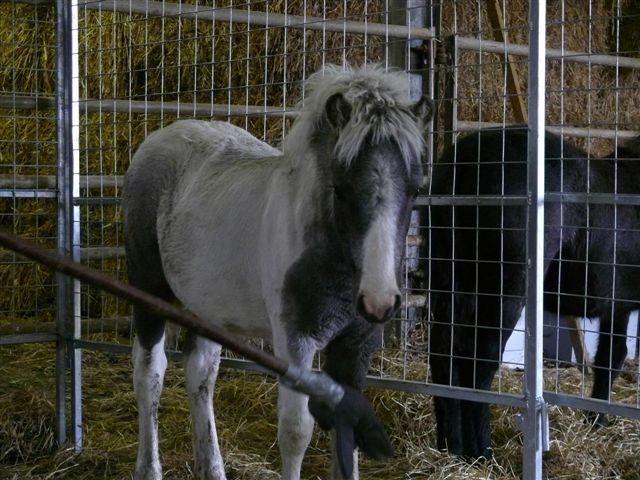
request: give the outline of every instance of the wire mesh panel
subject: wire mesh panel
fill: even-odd
[[[2,227],[28,238],[36,239],[50,248],[56,247],[57,225],[56,202],[56,125],[52,99],[55,93],[56,56],[55,17],[50,11],[26,6],[2,4],[2,30],[7,32],[0,41],[3,70],[0,79],[0,183],[0,211]],[[0,295],[1,335],[55,333],[55,291],[53,274],[11,254],[3,252],[1,262],[2,291]],[[9,339],[15,337],[4,337],[3,343]]]
[[[432,171],[427,220],[422,231],[427,241],[423,251],[428,273],[425,278],[431,326],[430,377],[437,385],[457,386],[508,393],[521,391],[532,367],[524,361],[534,330],[524,313],[529,285],[543,282],[544,294],[537,311],[544,310],[544,400],[550,404],[576,407],[587,411],[586,422],[602,423],[604,412],[639,418],[638,389],[636,295],[631,292],[639,262],[630,252],[636,235],[638,187],[626,184],[624,178],[634,178],[638,124],[638,37],[628,26],[640,14],[634,2],[574,4],[554,2],[547,9],[545,181],[543,271],[536,278],[528,261],[531,251],[529,214],[531,170],[529,155],[532,140],[526,126],[529,110],[537,107],[526,99],[530,64],[527,3],[509,2],[454,2],[441,8],[441,34],[447,38],[441,79],[442,107],[438,135],[439,158]],[[508,448],[495,440],[504,434],[493,415],[493,442],[488,434],[489,414],[476,404],[437,400],[438,447],[476,457]],[[551,441],[564,436],[566,410],[551,410]],[[624,462],[624,453],[616,465],[569,466],[585,475],[588,470],[607,477]],[[467,400],[482,399],[464,391],[444,395]],[[575,317],[599,317],[599,322]],[[508,396],[492,400],[501,404]],[[554,469],[550,479],[561,475]],[[605,401],[587,400],[592,396]]]
[[[473,436],[475,421],[488,419],[488,411],[471,402],[477,401],[522,409],[525,422],[532,414],[545,417],[546,403],[592,411],[586,419],[604,424],[603,414],[640,418],[635,282],[640,259],[635,257],[639,203],[635,167],[638,158],[640,45],[636,26],[640,12],[632,0],[605,2],[553,2],[547,8],[545,197],[543,273],[532,274],[532,187],[537,166],[530,160],[529,111],[537,106],[530,101],[529,2],[458,1],[406,7],[405,2],[211,1],[82,0],[74,4],[78,97],[72,100],[79,113],[75,128],[79,166],[71,175],[77,219],[70,227],[80,236],[75,248],[83,262],[126,281],[120,206],[123,178],[136,148],[148,134],[181,118],[225,119],[278,147],[305,95],[303,79],[330,63],[358,65],[373,62],[402,68],[412,73],[411,95],[435,91],[439,114],[434,127],[434,160],[407,243],[403,310],[386,327],[384,345],[371,364],[369,385],[421,394],[392,405],[407,412],[427,394],[455,400],[436,403],[434,412],[420,402],[417,416],[437,425],[438,432],[424,432],[419,454],[409,453],[414,474],[437,457],[433,446],[472,457],[495,455],[489,477],[515,478],[541,472],[538,465],[524,471],[514,449],[527,460],[544,446],[522,435],[509,409],[500,419],[492,412],[493,436],[484,430]],[[0,39],[3,70],[0,85],[0,217],[2,226],[51,248],[59,246],[59,172],[56,162],[56,47],[56,12],[51,2],[1,3],[0,29],[12,33]],[[0,258],[0,344],[57,338],[54,320],[61,307],[54,275],[5,251]],[[132,341],[130,305],[89,285],[82,285],[77,307],[80,321],[73,348],[127,352]],[[579,427],[566,423],[567,409],[552,408],[550,413],[552,460],[547,460],[548,477],[598,478],[618,475],[632,454],[592,459],[563,471],[552,461],[572,447],[559,433]],[[532,313],[544,312],[544,402],[528,402],[532,363],[524,358],[534,347]],[[542,283],[544,294],[538,309],[531,305],[531,284]],[[430,43],[429,19],[438,28],[439,46]],[[467,465],[458,476],[483,475]],[[598,400],[590,401],[595,377]],[[612,429],[611,442],[625,434]]]
[[[274,145],[278,145],[298,103],[304,96],[302,82],[309,75],[329,63],[358,65],[375,62],[391,67],[394,61],[389,52],[399,47],[402,54],[411,31],[405,27],[399,33],[388,26],[393,15],[404,20],[405,10],[393,10],[384,2],[334,2],[329,5],[321,2],[190,2],[86,1],[79,5],[79,49],[81,97],[81,205],[83,257],[89,264],[125,279],[118,203],[123,175],[136,148],[148,133],[179,118],[209,118],[226,119]],[[82,288],[83,340],[129,342],[129,306],[88,286]]]

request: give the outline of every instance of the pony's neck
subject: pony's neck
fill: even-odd
[[[305,245],[313,243],[317,245],[331,241],[327,233],[331,230],[326,228],[326,224],[329,220],[328,215],[327,204],[330,186],[326,184],[321,171],[318,167],[318,160],[314,153],[309,152],[301,158],[296,159],[292,172],[292,181],[294,186],[292,190],[292,204],[294,208],[293,214],[299,231],[303,236]]]

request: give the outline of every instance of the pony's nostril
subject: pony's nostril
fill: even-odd
[[[365,317],[367,317],[369,314],[365,305],[365,299],[363,294],[359,294],[357,300],[357,310],[359,314]]]

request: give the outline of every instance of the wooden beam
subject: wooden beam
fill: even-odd
[[[521,81],[514,63],[515,59],[512,55],[508,55],[505,66],[507,75],[507,93],[516,122],[526,124],[528,121],[528,116],[527,107],[524,100],[525,95],[523,92]],[[507,33],[505,29],[504,20],[501,4],[501,0],[493,0],[488,3],[487,10],[492,29],[494,40],[505,44],[508,43]]]

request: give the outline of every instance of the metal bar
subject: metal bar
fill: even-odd
[[[464,195],[456,196],[430,196],[419,196],[416,200],[415,204],[419,206],[438,205],[458,205],[485,206],[489,205],[508,206],[524,205],[528,204],[528,197],[516,195],[502,197],[500,196],[489,195],[469,196]],[[575,193],[545,192],[543,201],[551,203],[573,203],[594,204],[617,205],[640,205],[640,195],[634,194],[592,193]]]
[[[53,175],[24,175],[0,174],[0,190],[19,189],[35,189],[39,190],[44,189],[49,189],[53,191],[57,190],[57,177]],[[124,180],[124,176],[114,175],[105,176],[97,175],[79,175],[79,180],[80,188],[84,189],[107,188],[122,187]]]
[[[56,107],[55,98],[51,97],[34,96],[8,95],[0,95],[0,108],[11,109],[31,109],[54,110]]]
[[[628,130],[604,129],[597,129],[589,127],[553,126],[547,125],[546,130],[556,134],[571,137],[611,139],[634,139],[639,133],[638,131]],[[460,132],[467,131],[475,131],[484,128],[503,128],[511,126],[516,126],[521,124],[509,123],[483,122],[472,121],[458,121],[456,131]]]
[[[73,197],[79,195],[77,180],[74,176],[79,168],[79,119],[78,102],[79,92],[77,55],[78,51],[77,38],[78,26],[77,7],[66,0],[58,0],[57,5],[56,41],[57,45],[56,111],[57,156],[56,178],[57,194],[57,250],[59,255],[74,259],[78,257],[79,233],[78,227],[79,211],[73,204]],[[60,445],[66,442],[67,433],[66,398],[69,392],[71,421],[71,432],[74,448],[78,453],[82,446],[80,352],[71,348],[70,339],[79,334],[79,299],[80,287],[78,281],[56,272],[57,295],[56,300],[57,329],[58,335],[56,360],[57,390],[56,407],[63,410],[57,413],[58,423],[57,439]],[[70,367],[70,392],[67,391],[66,369]]]
[[[121,200],[119,197],[110,197],[103,196],[99,197],[78,197],[74,198],[74,205],[78,206],[85,205],[119,205]]]
[[[441,205],[469,205],[473,206],[492,205],[504,206],[519,205],[527,205],[529,200],[528,196],[522,195],[505,196],[489,195],[470,196],[466,195],[453,196],[449,195],[427,195],[416,198],[415,204],[418,206]]]
[[[412,393],[452,398],[522,408],[526,406],[525,401],[521,395],[517,395],[500,392],[494,392],[483,390],[478,390],[467,388],[433,384],[403,380],[397,380],[368,376],[365,380],[365,385],[373,387],[407,392]]]
[[[636,194],[593,193],[568,193],[550,192],[545,194],[545,201],[557,203],[575,203],[594,204],[617,205],[640,205],[640,195]]]
[[[422,383],[413,381],[397,380],[372,376],[367,376],[364,383],[365,387],[370,387],[433,396],[445,396],[465,400],[470,400],[518,408],[525,408],[525,401],[522,396],[489,391],[480,391],[464,388]],[[610,403],[606,401],[553,392],[544,390],[545,399],[551,404],[569,408],[578,408],[584,410],[598,411],[628,418],[640,419],[640,408],[629,405]],[[82,340],[76,340],[75,347],[118,354],[131,354],[132,347],[128,345]],[[266,373],[265,369],[253,362],[241,359],[222,358],[221,367]],[[179,360],[182,352],[168,351],[167,356],[173,360]],[[0,336],[0,345],[4,339]],[[20,337],[25,335],[16,335],[13,337]],[[46,336],[42,336],[46,341]]]
[[[608,66],[623,68],[640,68],[640,59],[632,57],[628,57],[602,54],[594,54],[583,52],[550,48],[545,50],[545,58],[584,63],[591,65]],[[456,38],[458,48],[489,53],[504,54],[527,57],[530,56],[529,46],[509,43],[486,40],[470,37],[464,37],[460,36]]]
[[[80,222],[80,209],[75,201],[80,195],[79,181],[80,177],[80,117],[79,102],[80,98],[79,69],[79,48],[78,35],[79,25],[77,4],[74,0],[70,8],[70,23],[67,33],[69,39],[71,56],[67,73],[71,89],[70,105],[71,139],[69,160],[71,164],[67,172],[72,199],[70,223],[68,227],[71,234],[71,259],[77,263],[80,259],[80,245],[81,241]],[[74,348],[72,341],[81,337],[81,284],[76,278],[70,282],[71,288],[69,293],[70,311],[71,315],[68,319],[70,336],[67,340],[71,383],[71,409],[73,442],[76,453],[80,452],[83,442],[82,413],[82,350]]]
[[[542,455],[548,435],[543,426],[548,424],[543,394],[543,283],[544,261],[544,198],[545,148],[545,96],[546,0],[532,0],[529,5],[529,43],[530,53],[528,89],[529,93],[528,185],[530,204],[528,212],[527,261],[527,280],[525,314],[525,389],[526,408],[524,418],[523,474],[525,480],[542,480]]]
[[[84,247],[79,249],[80,257],[83,261],[108,259],[124,257],[125,252],[123,247]],[[12,252],[0,252],[0,263],[16,263],[16,261],[30,261],[26,258]]]
[[[254,106],[230,106],[218,104],[148,101],[142,100],[102,100],[88,99],[79,101],[79,107],[85,113],[136,113],[140,114],[165,113],[180,115],[229,118],[236,116],[259,116],[296,118],[298,111],[290,109],[285,111],[282,107]],[[575,137],[610,139],[633,139],[640,133],[632,130],[602,129],[587,127],[561,126],[546,126],[547,131],[565,136]],[[23,97],[0,95],[0,108],[51,109],[53,104],[53,99],[48,97]],[[515,123],[485,122],[454,120],[450,118],[445,127],[449,131],[473,131],[484,128],[502,128],[521,124]],[[447,96],[455,103],[456,94],[455,81],[455,73],[449,73],[449,92]],[[14,107],[18,103],[23,107]],[[456,51],[454,46],[449,50]],[[450,67],[454,72],[456,67]],[[452,62],[456,61],[454,56]]]
[[[0,232],[0,244],[22,255],[37,261],[65,275],[70,276],[89,283],[128,300],[137,303],[142,304],[150,310],[185,328],[192,330],[197,334],[208,338],[242,355],[251,360],[261,364],[277,375],[285,375],[289,366],[287,362],[252,347],[240,338],[205,322],[193,314],[170,303],[164,301],[130,285],[112,278],[99,271],[87,267],[62,256],[54,254],[14,235],[4,232]]]
[[[86,0],[78,2],[80,6],[92,10],[113,11],[142,14],[146,16],[179,17],[200,20],[244,23],[248,25],[257,25],[269,28],[280,27],[343,33],[362,34],[396,38],[413,39],[428,39],[433,37],[432,29],[422,28],[412,28],[402,25],[391,25],[369,22],[365,23],[357,21],[343,20],[329,20],[319,17],[269,13],[252,10],[250,11],[232,8],[219,8],[171,3],[167,2],[131,0]]]
[[[16,334],[0,335],[0,345],[11,345],[29,343],[54,342],[58,341],[58,335],[51,333],[27,333],[23,334]]]
[[[594,411],[627,418],[640,420],[640,408],[636,406],[620,404],[592,398],[585,398],[572,395],[556,393],[558,392],[545,391],[544,396],[546,401],[551,404],[563,407],[578,408],[584,410]]]
[[[72,192],[68,184],[70,177],[67,173],[70,163],[71,128],[70,109],[71,87],[68,74],[71,55],[70,43],[67,33],[71,23],[69,4],[63,0],[58,0],[56,7],[56,37],[57,53],[56,90],[55,104],[56,110],[57,164],[56,168],[57,200],[57,249],[60,255],[71,255],[71,236],[68,229],[71,218]],[[66,394],[67,390],[66,373],[67,349],[67,318],[69,307],[70,279],[56,272],[56,317],[57,335],[56,358],[56,439],[58,446],[62,446],[67,440]]]
[[[235,105],[183,102],[169,101],[123,100],[98,100],[88,99],[80,101],[80,108],[87,112],[116,112],[146,114],[154,113],[227,118],[235,116],[261,116],[282,118],[294,116],[298,113],[291,110],[286,111],[281,107],[258,106],[246,105],[241,106]]]
[[[57,198],[58,194],[56,190],[31,191],[31,190],[26,191],[14,190],[2,190],[0,193],[0,198],[28,198],[32,199],[49,198]]]
[[[296,112],[292,110],[285,111],[282,107],[271,107],[267,106],[212,104],[208,103],[189,103],[173,101],[157,101],[114,99],[109,100],[86,99],[78,101],[80,109],[86,113],[94,113],[113,112],[146,114],[155,113],[165,113],[179,115],[221,117],[227,118],[234,116],[271,116],[280,118],[296,116]],[[0,95],[0,108],[13,109],[39,109],[46,110],[55,108],[55,101],[52,97],[5,95]]]

